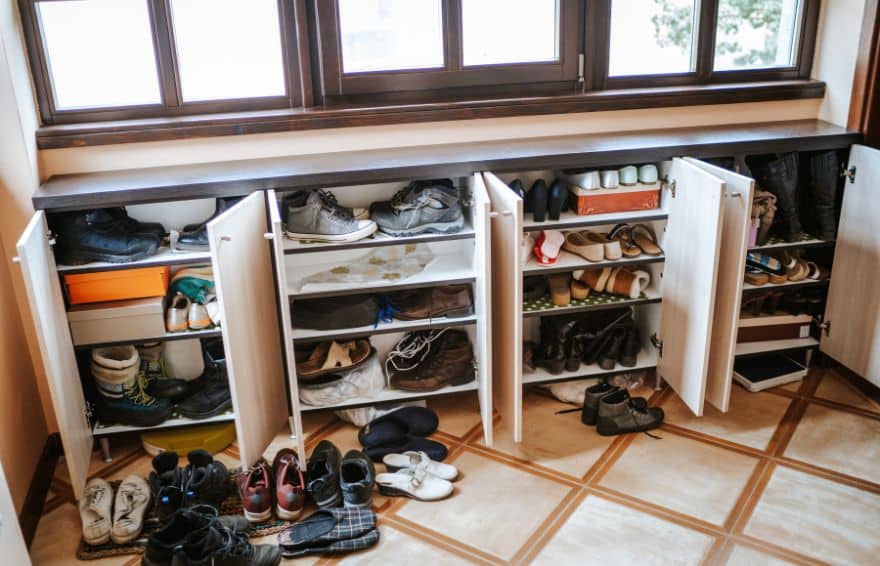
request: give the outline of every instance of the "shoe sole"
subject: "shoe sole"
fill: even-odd
[[[228,410],[232,407],[232,402],[231,399],[216,408],[204,413],[183,412],[178,406],[178,412],[184,417],[195,420],[203,419],[216,416]]]
[[[345,508],[360,509],[370,509],[372,500],[371,501],[371,497],[367,502],[355,504],[356,503],[350,503],[346,501],[343,502]]]
[[[597,423],[596,427],[597,433],[601,436],[613,436],[647,431],[659,428],[662,424],[662,422],[654,425],[645,425],[636,427],[631,430],[622,431],[616,430],[612,430],[602,427]]]
[[[350,233],[337,235],[314,234],[298,233],[286,231],[283,232],[288,239],[321,242],[326,243],[343,243],[354,242],[370,236],[376,232],[378,227],[374,222],[372,225]]]
[[[292,511],[288,511],[277,505],[276,505],[275,509],[276,517],[280,520],[288,521],[292,521],[297,520],[301,516],[303,509]]]
[[[80,252],[75,256],[64,256],[62,265],[83,265],[95,262],[118,263],[126,263],[138,261],[152,256],[156,254],[158,250],[158,245],[149,250],[136,254],[110,254],[98,252]]]
[[[315,501],[316,505],[321,509],[324,509],[330,507],[338,507],[342,502],[342,493],[338,493],[332,498],[327,500],[321,501]]]
[[[92,539],[90,540],[83,536],[83,540],[87,545],[92,546],[99,546],[107,543],[111,540],[111,536],[109,532],[98,539]]]
[[[172,253],[177,253],[197,251],[206,252],[210,250],[210,246],[208,245],[180,244],[178,241],[172,249]]]
[[[469,316],[473,314],[473,307],[464,307],[466,308],[454,309],[450,309],[445,311],[441,311],[432,314],[427,317],[409,317],[398,313],[394,313],[394,317],[400,320],[410,321],[413,320],[423,320],[427,318],[443,317],[450,318],[461,318]]]
[[[262,523],[268,521],[272,516],[272,508],[270,507],[264,511],[260,513],[254,513],[243,509],[243,513],[248,522],[253,523]]]
[[[464,222],[461,218],[459,221],[444,223],[431,223],[416,227],[403,230],[398,230],[379,228],[383,233],[395,237],[409,237],[429,233],[452,234],[459,232],[464,228]]]
[[[378,490],[381,495],[395,497],[405,497],[420,501],[437,501],[448,498],[450,496],[448,495],[442,498],[434,499],[424,499],[405,491],[394,488],[378,485]]]

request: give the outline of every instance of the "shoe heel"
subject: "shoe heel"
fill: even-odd
[[[288,521],[292,521],[296,520],[300,517],[302,513],[302,509],[294,511],[288,511],[277,505],[276,504],[275,510],[276,516],[278,520]]]
[[[559,220],[561,213],[564,209],[567,196],[567,192],[561,182],[557,180],[554,182],[549,191],[548,200],[548,215],[549,219],[555,221]]]
[[[565,366],[565,371],[572,372],[577,371],[580,367],[581,361],[579,357],[571,357],[566,359]]]

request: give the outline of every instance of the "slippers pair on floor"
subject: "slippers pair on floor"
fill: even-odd
[[[379,540],[379,531],[376,526],[376,515],[372,510],[352,507],[335,507],[319,510],[304,520],[292,526],[279,534],[278,543],[284,558],[294,558],[314,554],[335,554],[361,550],[374,546]]]
[[[375,462],[382,462],[384,457],[389,454],[398,454],[410,451],[424,452],[433,460],[438,462],[444,460],[447,454],[447,447],[440,443],[426,438],[437,430],[439,419],[433,411],[423,407],[412,406],[401,408],[377,418],[360,429],[358,434],[358,438],[368,457]]]

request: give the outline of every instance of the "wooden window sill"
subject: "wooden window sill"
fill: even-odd
[[[422,122],[635,109],[786,100],[825,97],[825,82],[812,80],[783,81],[646,88],[597,91],[574,95],[454,101],[386,106],[363,106],[344,108],[310,108],[103,122],[46,126],[37,130],[37,141],[39,149],[48,149],[232,135]]]

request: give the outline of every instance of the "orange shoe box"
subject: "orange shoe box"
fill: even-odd
[[[170,273],[169,266],[152,267],[65,275],[64,280],[68,293],[69,300],[72,305],[79,304],[156,297],[164,297],[167,292]]]
[[[569,189],[570,197],[570,208],[579,215],[588,215],[645,210],[658,209],[660,202],[660,187],[659,183],[649,185],[641,184],[611,189],[604,189],[586,190],[576,185],[570,185]]]

